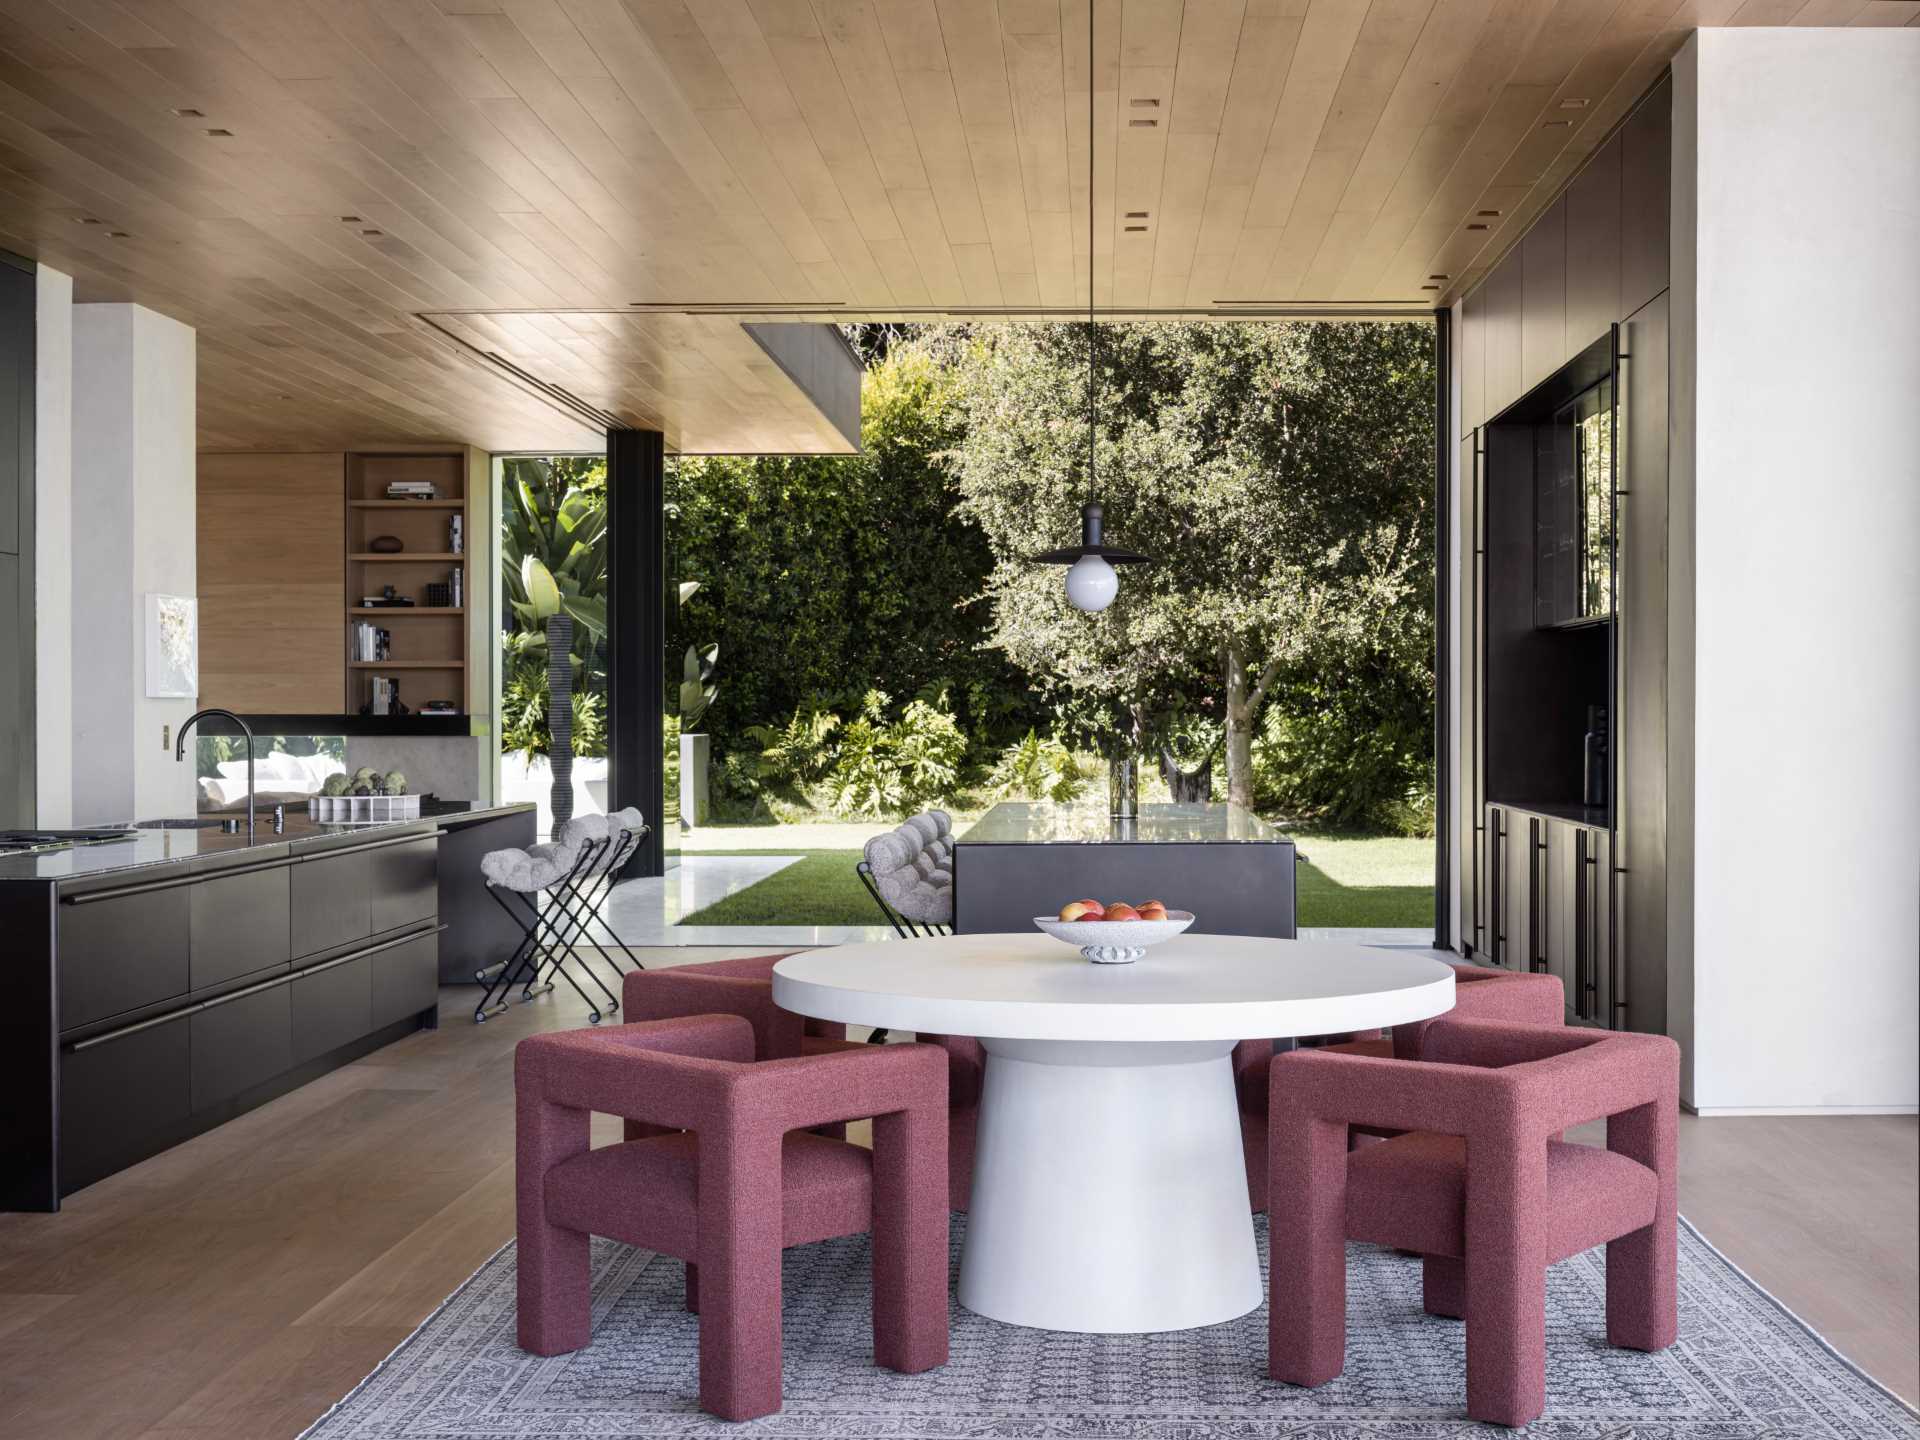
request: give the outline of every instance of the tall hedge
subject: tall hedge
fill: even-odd
[[[865,373],[862,410],[863,453],[840,457],[689,457],[670,464],[666,480],[670,580],[700,584],[690,600],[669,610],[667,663],[670,696],[675,692],[686,647],[718,643],[718,695],[701,724],[721,754],[745,744],[746,726],[778,723],[803,702],[834,697],[850,707],[876,685],[901,701],[927,685],[947,683],[963,724],[998,737],[1047,723],[1021,675],[997,652],[982,648],[990,618],[979,591],[994,562],[980,530],[953,517],[954,483],[938,457],[956,441],[957,414],[940,367],[920,347],[894,347]]]

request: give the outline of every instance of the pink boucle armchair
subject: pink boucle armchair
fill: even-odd
[[[1548,1265],[1599,1244],[1607,1244],[1607,1335],[1615,1346],[1655,1351],[1676,1336],[1677,1229],[1675,1148],[1679,1051],[1669,1038],[1485,1021],[1442,1020],[1424,1029],[1421,1063],[1318,1051],[1278,1055],[1270,1069],[1270,1372],[1274,1379],[1318,1386],[1345,1368],[1345,1240],[1353,1237],[1422,1254],[1426,1309],[1467,1321],[1467,1409],[1473,1419],[1524,1426],[1544,1409],[1544,1278]],[[1606,1117],[1607,1149],[1561,1143],[1561,1131]],[[1348,1129],[1354,1125],[1409,1132],[1349,1152]]]
[[[528,1038],[516,1048],[517,1142],[518,1338],[522,1349],[545,1356],[576,1350],[590,1343],[589,1236],[605,1235],[687,1261],[687,1304],[699,1313],[699,1396],[703,1410],[738,1421],[777,1412],[781,1404],[781,1251],[785,1247],[872,1229],[875,1363],[910,1374],[945,1364],[948,1353],[948,1218],[945,1200],[947,1061],[941,1050],[923,1044],[858,1047],[756,1063],[753,1026],[738,1015],[705,1015]],[[588,1119],[593,1111],[627,1117],[643,1137],[591,1150]],[[873,1118],[873,1151],[807,1131],[814,1126]]]
[[[766,1060],[846,1048],[844,1025],[800,1017],[774,1005],[771,985],[773,966],[790,952],[631,972],[624,978],[623,1013],[634,1021],[710,1013],[738,1014],[748,1019],[754,1027],[756,1059]],[[948,1184],[950,1208],[965,1212],[968,1208],[985,1052],[978,1041],[968,1037],[927,1035],[919,1038],[948,1051],[950,1080]],[[639,1133],[629,1124],[628,1139]]]
[[[1389,1038],[1375,1031],[1320,1048],[1323,1052],[1409,1060],[1422,1059],[1424,1037],[1433,1025],[1456,1019],[1493,1020],[1556,1026],[1563,1024],[1566,1010],[1563,983],[1553,975],[1510,971],[1462,962],[1448,962],[1455,975],[1454,1009],[1434,1019],[1395,1026]],[[1256,1213],[1267,1209],[1267,1166],[1269,1067],[1273,1058],[1272,1041],[1258,1040],[1237,1044],[1232,1057],[1239,1101],[1252,1207]],[[1368,1127],[1355,1127],[1357,1135],[1378,1135],[1384,1132]]]

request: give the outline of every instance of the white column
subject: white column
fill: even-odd
[[[72,280],[64,273],[40,265],[36,270],[35,424],[34,452],[35,526],[35,825],[45,828],[65,828],[73,823],[73,683],[71,465],[72,389]]]
[[[81,824],[192,814],[195,796],[194,765],[174,762],[171,737],[195,707],[195,698],[148,698],[145,649],[146,597],[151,594],[195,596],[195,335],[192,329],[144,307],[122,303],[73,306],[72,517],[78,560],[72,571],[74,820]]]
[[[1913,1110],[1920,1101],[1920,446],[1920,164],[1920,30],[1727,28],[1696,31],[1675,61],[1674,495],[1677,584],[1691,571],[1692,646],[1675,645],[1676,685],[1694,694],[1694,736],[1674,761],[1673,854],[1692,863],[1691,972],[1676,975],[1693,1037],[1690,1101],[1704,1112]]]

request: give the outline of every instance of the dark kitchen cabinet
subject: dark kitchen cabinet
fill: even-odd
[[[130,885],[120,876],[115,884],[94,886],[91,890],[63,890],[58,911],[59,1028],[66,1031],[184,994],[190,979],[190,887],[176,882],[182,875],[162,875],[142,885]]]
[[[1486,909],[1487,952],[1482,958],[1501,967],[1522,970],[1529,969],[1531,877],[1534,861],[1529,835],[1529,818],[1526,814],[1501,805],[1486,806],[1487,898]]]
[[[1566,251],[1566,201],[1564,195],[1543,212],[1523,239],[1519,251],[1522,263],[1521,392],[1529,390],[1560,368],[1569,357],[1566,341],[1567,256]]]
[[[197,1112],[230,1100],[292,1068],[292,1052],[289,983],[279,979],[263,988],[211,1003],[189,1015],[192,1108]]]
[[[210,878],[188,887],[190,922],[190,985],[195,992],[254,972],[285,968],[289,960],[290,864],[278,863],[228,876]]]
[[[375,863],[388,851],[367,847],[307,859],[291,868],[291,954],[296,959],[343,946],[372,935],[371,894]]]
[[[373,967],[382,955],[371,955],[316,967],[313,971],[296,975],[289,986],[292,999],[292,1063],[300,1065],[360,1038],[375,1027],[372,1021]]]
[[[1524,276],[1521,250],[1515,249],[1495,268],[1482,287],[1486,408],[1489,420],[1513,403],[1522,394],[1522,334],[1524,299]]]
[[[1618,1005],[1618,1027],[1663,1034],[1666,1030],[1668,603],[1668,508],[1669,303],[1664,294],[1631,317],[1622,328],[1622,400],[1620,418],[1618,600],[1614,756],[1617,933],[1613,936],[1621,992],[1609,998]]]
[[[1470,958],[1485,950],[1484,909],[1484,794],[1481,746],[1482,726],[1483,561],[1480,432],[1472,429],[1460,440],[1457,471],[1464,526],[1459,657],[1459,714],[1457,744],[1458,803],[1457,862],[1460,885],[1460,952]]]
[[[1668,287],[1670,264],[1670,165],[1672,85],[1668,78],[1628,118],[1620,131],[1621,157],[1621,224],[1619,316],[1631,315]]]
[[[191,1110],[189,1016],[182,1015],[96,1038],[64,1051],[60,1057],[59,1176],[61,1192],[71,1191],[146,1157],[172,1140],[186,1124]]]
[[[1486,421],[1486,391],[1484,302],[1481,292],[1477,291],[1463,299],[1459,307],[1460,327],[1457,355],[1461,401],[1461,430],[1468,433]]]
[[[371,1026],[376,1029],[419,1014],[438,1005],[439,936],[429,934],[370,957],[372,964]]]
[[[1603,145],[1569,187],[1566,197],[1566,337],[1569,356],[1602,338],[1620,316],[1621,204],[1621,138],[1617,133]]]
[[[371,933],[377,935],[429,918],[438,909],[437,835],[429,835],[379,850],[373,861],[369,902]]]

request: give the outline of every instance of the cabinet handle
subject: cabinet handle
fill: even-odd
[[[356,845],[342,845],[328,848],[312,854],[306,854],[293,857],[294,863],[308,863],[335,857],[347,853],[360,854],[379,849],[437,839],[439,835],[438,830],[430,830],[423,833],[411,833]]]
[[[1546,973],[1549,968],[1545,942],[1548,929],[1548,897],[1550,893],[1547,868],[1549,863],[1548,832],[1542,820],[1532,819],[1530,823],[1530,839],[1532,847],[1529,881],[1529,933],[1530,941],[1529,970],[1535,973]]]
[[[63,1045],[63,1052],[73,1054],[200,1013],[276,988],[291,984],[294,980],[325,971],[446,930],[450,925],[444,923],[408,932],[329,960],[281,975],[169,1012]]]
[[[78,893],[61,895],[60,902],[66,905],[80,905],[145,893],[155,893],[179,887],[290,867],[295,861],[291,856],[274,860],[226,867],[158,880],[123,885]]]
[[[1631,456],[1624,451],[1628,429],[1620,424],[1620,414],[1627,405],[1626,365],[1630,365],[1630,352],[1625,348],[1626,330],[1621,323],[1610,326],[1615,397],[1609,420],[1613,431],[1610,455],[1612,490],[1612,552],[1610,557],[1612,694],[1612,711],[1609,728],[1609,811],[1608,942],[1609,1012],[1604,1019],[1607,1028],[1623,1028],[1627,1010],[1621,963],[1623,924],[1619,892],[1626,859],[1623,818],[1627,809],[1623,785],[1625,742],[1627,730],[1627,619],[1620,591],[1620,560],[1622,547],[1624,503],[1632,492]]]

